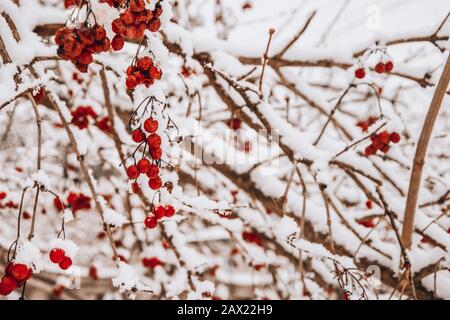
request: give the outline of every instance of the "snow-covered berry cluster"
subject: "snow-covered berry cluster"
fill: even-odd
[[[384,153],[388,152],[390,148],[389,145],[391,142],[394,143],[398,143],[401,139],[400,135],[396,132],[389,133],[388,131],[383,131],[378,134],[374,134],[370,137],[371,143],[370,145],[365,148],[364,153],[367,156],[374,155],[379,150]]]
[[[148,88],[157,80],[161,79],[162,73],[161,69],[155,64],[151,57],[147,56],[143,56],[145,57],[135,59],[134,64],[128,67],[126,72],[127,76],[126,81],[126,85],[127,89],[131,90],[135,89],[137,85],[143,84]]]
[[[144,224],[146,228],[151,229],[155,228],[157,225],[158,221],[165,217],[170,218],[168,217],[172,217],[175,213],[175,210],[173,206],[169,205],[164,206],[160,205],[158,205],[153,207],[152,214],[146,217],[145,221],[144,219]]]

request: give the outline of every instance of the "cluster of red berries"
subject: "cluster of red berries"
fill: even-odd
[[[103,26],[96,24],[92,27],[70,28],[65,27],[57,30],[55,37],[55,41],[58,46],[57,53],[62,59],[72,61],[80,72],[86,73],[89,65],[93,62],[93,54],[108,51],[110,47],[110,41],[106,34],[106,31]]]
[[[367,132],[369,127],[375,123],[378,119],[377,117],[371,116],[366,120],[362,120],[357,122],[356,126],[360,127],[361,128],[363,132]]]
[[[244,231],[242,234],[243,239],[247,242],[256,244],[257,245],[261,246],[262,244],[262,240],[259,234],[251,232]]]
[[[159,18],[164,10],[158,3],[153,11],[146,9],[144,0],[130,0],[129,7],[124,12],[120,14],[119,18],[114,19],[112,23],[112,29],[116,36],[112,39],[114,51],[122,49],[124,41],[124,37],[135,39],[139,39],[143,36],[146,29],[152,32],[157,32],[161,26],[161,22]]]
[[[144,222],[145,227],[149,229],[153,229],[156,228],[158,221],[159,220],[165,217],[171,217],[175,214],[175,210],[173,206],[169,205],[164,206],[160,205],[156,206],[154,206],[152,212],[153,210],[152,215],[147,216]]]
[[[137,58],[134,65],[129,66],[127,69],[126,87],[131,90],[135,89],[137,85],[144,84],[147,88],[151,86],[155,81],[161,79],[162,73],[161,69],[155,65],[153,61],[149,56],[146,56],[141,58]]]
[[[148,258],[144,257],[142,260],[142,263],[144,267],[153,269],[157,267],[158,266],[164,266],[164,262],[159,259],[160,258],[154,257]]]
[[[381,61],[377,63],[374,68],[375,72],[380,73],[386,73],[391,72],[394,66],[392,61],[383,62]],[[354,72],[355,77],[358,79],[362,79],[365,77],[366,73],[365,68],[361,67],[358,67]]]
[[[17,288],[22,287],[26,281],[32,277],[33,273],[32,269],[27,266],[27,265],[19,263],[15,263],[11,262],[6,265],[5,270],[5,275],[1,278],[0,285],[0,295],[4,296],[8,295]]]
[[[55,264],[58,264],[61,269],[63,270],[67,270],[72,264],[72,259],[68,256],[66,254],[64,250],[60,248],[55,248],[50,251],[49,256],[51,262]]]
[[[384,153],[388,152],[390,147],[389,146],[390,143],[397,143],[399,142],[401,137],[400,136],[397,132],[394,132],[390,133],[386,131],[382,131],[381,133],[377,134],[373,134],[370,139],[372,143],[368,146],[365,148],[364,153],[366,156],[375,155],[378,149]]]
[[[162,141],[161,137],[156,132],[158,128],[158,121],[152,118],[149,118],[144,121],[143,128],[149,135],[147,136],[141,128],[135,129],[132,133],[132,140],[137,143],[145,143],[149,150],[150,155],[155,162],[161,159],[162,153],[161,145]],[[127,168],[127,174],[130,180],[136,180],[141,174],[145,174],[149,178],[148,185],[153,190],[159,190],[162,186],[162,181],[159,175],[159,167],[155,164],[150,162],[150,160],[146,158],[142,158],[134,165]],[[138,183],[135,181],[132,185],[133,193],[139,193],[140,189]]]
[[[67,203],[66,205],[62,203],[60,199],[55,197],[53,201],[54,205],[58,211],[62,211],[64,207],[65,208],[71,208],[72,212],[75,213],[80,210],[86,209],[90,209],[91,207],[91,198],[81,193],[70,192],[67,198]]]
[[[93,118],[91,119],[96,119],[98,115],[97,114],[93,109],[91,106],[80,106],[75,109],[75,110],[71,111],[72,118],[71,123],[76,126],[80,129],[84,129],[88,127],[89,123],[89,117]]]
[[[72,6],[78,6],[80,4],[81,0],[64,0],[64,5],[66,9]]]
[[[18,204],[17,204],[11,200],[8,201],[4,203],[1,202],[3,200],[7,197],[7,193],[5,192],[0,192],[0,205],[0,209],[7,208],[16,209],[18,208]]]
[[[108,134],[112,133],[112,128],[110,120],[107,116],[100,118],[98,116],[91,106],[78,106],[75,110],[71,111],[72,118],[71,123],[79,128],[80,130],[85,129],[89,126],[89,118],[92,118],[99,129]]]

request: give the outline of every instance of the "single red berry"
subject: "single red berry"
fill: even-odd
[[[136,78],[134,77],[136,76],[131,75],[127,77],[126,82],[126,87],[131,90],[135,89],[138,83]]]
[[[11,265],[10,270],[9,270],[11,275],[15,280],[20,281],[25,279],[28,275],[29,271],[28,272],[28,267],[24,264],[17,264],[15,263]]]
[[[354,73],[356,78],[361,79],[363,79],[365,76],[365,69],[363,68],[358,68],[354,71],[356,72]]]
[[[162,6],[158,3],[158,5],[157,3],[153,12],[153,15],[157,17],[160,17],[162,15],[163,11],[163,10]]]
[[[175,214],[175,210],[173,206],[169,205],[166,205],[165,208],[165,216],[167,217],[171,217]]]
[[[371,200],[367,200],[365,204],[367,208],[368,209],[372,209],[373,205],[372,201]]]
[[[6,192],[0,192],[0,200],[2,200],[6,198],[7,194]]]
[[[114,36],[111,42],[111,46],[113,50],[117,51],[121,50],[124,46],[124,38],[120,35],[118,34]]]
[[[384,144],[388,144],[390,141],[390,134],[386,131],[381,132],[379,135],[378,135],[380,139]]]
[[[380,150],[384,147],[385,143],[377,136],[377,138],[373,140],[372,144],[376,149]]]
[[[145,174],[149,171],[151,163],[150,162],[148,159],[142,159],[138,161],[137,167],[139,172]]]
[[[161,69],[158,67],[154,65],[152,65],[149,71],[150,75],[153,79],[157,80],[161,79],[162,73]]]
[[[148,133],[153,133],[157,131],[158,127],[158,121],[152,118],[149,118],[144,121],[144,125],[143,126],[145,131],[150,132]]]
[[[90,266],[89,271],[89,275],[93,280],[97,280],[99,279],[98,277],[97,268],[94,266]]]
[[[377,149],[371,144],[372,145],[367,146],[364,151],[364,154],[367,156],[374,155],[376,153]]]
[[[147,143],[151,149],[159,148],[160,147],[162,142],[161,138],[158,134],[154,133],[147,137]]]
[[[398,143],[399,142],[401,138],[399,134],[396,132],[392,132],[390,135],[390,141],[394,143]]]
[[[1,295],[5,296],[10,294],[10,293],[16,289],[17,285],[15,279],[9,276],[3,276],[0,282],[0,295]]]
[[[385,63],[385,72],[388,72],[392,71],[392,70],[394,66],[392,61],[389,61]]]
[[[157,32],[160,28],[161,27],[161,23],[160,19],[155,17],[149,23],[147,27],[149,31],[153,32]]]
[[[72,259],[69,257],[65,256],[61,262],[59,263],[59,267],[63,270],[67,270],[72,264]]]
[[[165,208],[162,206],[155,206],[153,209],[153,213],[157,220],[158,220],[164,217],[165,215]]]
[[[129,179],[133,180],[138,178],[140,174],[140,173],[137,166],[135,165],[131,165],[127,170],[127,174],[129,178]]]
[[[149,69],[152,65],[153,64],[152,60],[149,56],[145,56],[145,57],[138,59],[137,60],[136,64],[137,68],[141,70],[141,71],[145,71],[149,70]]]
[[[142,0],[131,0],[130,3],[130,10],[135,13],[141,12],[144,11],[145,7],[145,2]]]
[[[152,216],[149,216],[144,220],[144,224],[146,228],[150,229],[154,229],[157,225],[157,221],[156,217]]]
[[[137,182],[133,182],[131,186],[132,190],[132,192],[136,194],[140,193],[141,190],[139,184]]]
[[[149,187],[153,190],[157,190],[161,188],[162,186],[162,181],[160,177],[154,177],[156,178],[151,178],[148,183]]]
[[[162,149],[158,147],[159,148],[151,149],[150,153],[151,155],[154,160],[158,160],[161,159],[162,155]]]
[[[145,139],[145,135],[141,129],[137,129],[132,132],[132,140],[137,143],[140,143],[144,141]]]
[[[383,153],[387,153],[388,152],[390,148],[389,145],[386,144],[386,146],[385,144],[381,150]]]
[[[58,264],[64,259],[65,255],[65,251],[63,249],[57,248],[55,248],[50,251],[49,256],[50,259],[52,263]]]
[[[378,73],[384,73],[386,70],[385,64],[382,62],[378,62],[380,63],[377,63],[375,67],[375,71]]]
[[[147,172],[148,179],[149,178],[153,178],[157,177],[159,173],[159,169],[157,165],[156,164],[152,164],[151,163],[150,168]]]

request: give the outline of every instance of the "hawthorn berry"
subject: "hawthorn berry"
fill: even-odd
[[[377,150],[373,145],[370,145],[365,148],[364,153],[366,156],[370,156],[375,154]]]
[[[160,19],[156,18],[153,18],[150,22],[147,27],[149,31],[153,32],[157,32],[160,28],[161,27],[161,23]]]
[[[131,75],[127,77],[126,82],[126,87],[131,90],[135,89],[138,83],[135,76],[133,75]]]
[[[158,127],[158,121],[152,118],[149,118],[145,120],[143,126],[145,131],[150,132],[148,133],[153,133],[157,131]]]
[[[145,134],[143,133],[141,129],[137,129],[132,132],[132,140],[137,143],[140,143],[144,141],[145,139]]]
[[[371,200],[367,200],[365,204],[367,209],[372,209],[373,205],[372,201]]]
[[[392,70],[394,66],[392,61],[389,61],[385,63],[385,72],[388,72],[392,71]]]
[[[140,173],[137,166],[135,165],[131,165],[131,166],[127,168],[127,174],[129,178],[129,179],[133,180],[138,178],[140,174]]]
[[[59,264],[65,257],[65,252],[63,249],[57,248],[55,248],[51,250],[49,254],[49,257],[52,263]]]
[[[141,190],[139,184],[137,182],[133,182],[131,186],[132,192],[136,194],[140,193]]]
[[[26,279],[29,274],[29,268],[24,264],[19,264],[14,263],[10,266],[9,271],[10,274],[15,280],[20,281]]]
[[[147,137],[147,143],[151,149],[159,148],[160,147],[162,142],[161,138],[158,134],[154,133]]]
[[[363,79],[364,78],[366,73],[365,74],[365,69],[363,68],[357,68],[354,73],[356,78],[361,79]]]
[[[0,282],[0,295],[1,295],[5,296],[10,294],[10,293],[16,289],[17,285],[15,279],[9,276],[3,276]]]
[[[65,256],[59,264],[59,267],[63,270],[67,270],[72,264],[72,259],[69,257]]]
[[[375,71],[378,73],[384,73],[386,70],[385,64],[382,62],[378,62],[375,66]]]
[[[173,206],[169,205],[166,205],[165,208],[165,216],[167,217],[171,217],[175,214],[175,210]]]
[[[162,181],[160,177],[155,177],[150,179],[149,178],[148,185],[152,190],[157,190],[161,188],[162,186]]]
[[[151,163],[150,162],[148,159],[140,159],[137,164],[137,168],[139,172],[145,174],[149,171]]]
[[[153,178],[157,177],[159,173],[159,169],[157,165],[153,164],[151,164],[149,170],[148,169],[147,174],[148,178]]]
[[[165,215],[165,208],[162,206],[155,206],[153,209],[153,213],[157,220],[158,220],[164,217]]]
[[[124,46],[124,42],[125,42],[123,37],[122,36],[117,34],[117,35],[114,36],[111,42],[111,46],[113,50],[117,51],[121,50]]]
[[[394,143],[398,143],[399,142],[401,138],[399,134],[396,132],[392,132],[390,135],[390,141]]]
[[[158,147],[157,148],[151,149],[150,153],[152,157],[154,160],[158,160],[161,159],[162,155],[162,149]]]
[[[144,221],[144,224],[146,228],[150,229],[154,229],[157,225],[157,220],[155,216],[147,216]]]

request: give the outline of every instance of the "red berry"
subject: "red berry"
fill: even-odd
[[[364,153],[367,156],[373,155],[375,154],[377,150],[373,145],[370,145],[365,148]]]
[[[380,150],[384,147],[385,143],[381,141],[381,140],[377,135],[377,138],[373,140],[372,146],[373,145],[376,149]]]
[[[151,163],[150,162],[148,159],[142,159],[138,161],[137,168],[139,172],[145,174],[149,171]]]
[[[0,192],[0,200],[2,200],[6,198],[7,194],[6,192]]]
[[[149,56],[145,56],[145,57],[137,59],[136,65],[138,69],[139,69],[142,71],[146,71],[151,67],[153,63],[151,58]]]
[[[63,249],[57,248],[55,248],[50,251],[49,255],[51,262],[55,263],[56,264],[60,263],[64,258],[65,256],[65,252]]]
[[[368,209],[372,209],[373,205],[372,201],[371,200],[367,200],[365,204],[367,208]]]
[[[162,181],[160,177],[154,177],[156,178],[151,178],[148,183],[149,187],[153,190],[157,190],[161,188],[162,186]]]
[[[388,72],[392,71],[392,70],[394,66],[392,61],[388,61],[385,65],[385,72]]]
[[[12,291],[16,289],[17,285],[15,280],[14,279],[14,278],[8,276],[4,276],[1,280],[0,285],[0,295],[4,295],[3,296],[9,295]]]
[[[160,147],[162,142],[161,137],[157,134],[156,133],[149,135],[147,138],[147,143],[151,149],[159,148]]]
[[[89,269],[89,275],[92,279],[97,280],[98,280],[98,276],[97,269],[95,266],[91,266]]]
[[[148,179],[149,178],[153,178],[157,177],[159,173],[159,169],[157,165],[156,164],[152,164],[151,163],[150,168],[147,172]]]
[[[375,71],[378,73],[384,73],[386,70],[385,64],[382,62],[378,62],[380,63],[377,63],[375,67]]]
[[[129,178],[129,179],[133,180],[138,178],[140,174],[140,173],[137,166],[135,165],[131,165],[127,170],[127,174]]]
[[[384,144],[388,144],[390,141],[390,134],[386,131],[381,132],[379,135],[378,135],[380,139]]]
[[[135,87],[136,87],[138,83],[136,78],[132,75],[131,75],[127,77],[126,82],[126,87],[131,90],[135,89]]]
[[[162,72],[160,68],[154,65],[152,65],[149,71],[150,75],[153,79],[158,80],[161,78],[162,74]]]
[[[162,155],[162,149],[158,147],[159,148],[151,149],[150,153],[151,155],[154,160],[158,160],[161,159]]]
[[[124,46],[124,38],[120,35],[118,34],[114,36],[111,42],[111,46],[113,50],[117,51],[121,50]]]
[[[143,133],[141,129],[137,129],[132,132],[132,140],[137,143],[140,143],[144,141],[145,139],[145,134]]]
[[[157,220],[158,220],[164,217],[165,215],[165,208],[162,206],[155,206],[153,209],[153,213]]]
[[[139,184],[137,182],[133,182],[131,186],[132,190],[132,192],[136,194],[140,193],[141,190]]]
[[[150,229],[154,229],[157,225],[157,221],[156,217],[152,216],[149,216],[144,220],[144,224],[146,228]]]
[[[160,17],[162,15],[163,11],[162,6],[160,4],[156,4],[155,8],[153,12],[153,15],[157,17]]]
[[[152,118],[149,118],[144,121],[144,125],[143,126],[145,131],[150,132],[148,133],[153,133],[157,131],[158,127],[158,121]]]
[[[359,79],[363,79],[365,76],[365,69],[363,68],[357,68],[355,71],[355,77]]]
[[[167,217],[171,217],[175,214],[175,210],[173,206],[169,205],[168,204],[165,208],[165,216]]]
[[[160,28],[161,26],[161,22],[159,18],[153,18],[149,23],[147,27],[149,31],[153,32],[157,32]]]
[[[401,138],[399,134],[396,132],[392,132],[390,135],[390,141],[394,143],[398,143],[399,142]]]
[[[130,3],[130,10],[135,13],[143,11],[145,8],[145,4],[143,0],[131,0]]]
[[[59,263],[59,267],[63,270],[67,270],[72,264],[72,260],[71,258],[66,256],[67,257],[64,257],[62,261]]]
[[[387,153],[388,152],[390,148],[389,145],[387,145],[387,144],[382,147],[384,148],[381,148],[381,150],[383,153]]]
[[[28,275],[29,271],[27,265],[18,263],[20,264],[13,263],[15,264],[12,264],[9,270],[10,273],[13,278],[18,281],[24,280]]]

